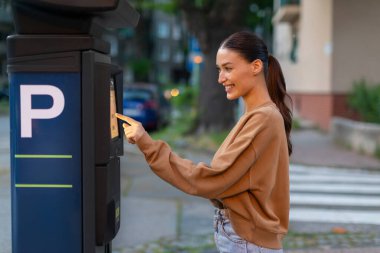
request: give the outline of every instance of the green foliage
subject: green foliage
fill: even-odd
[[[131,60],[130,65],[134,75],[136,81],[144,81],[148,80],[150,68],[151,68],[151,62],[149,59],[145,58],[141,58],[137,59]]]
[[[171,99],[172,105],[178,108],[185,108],[185,107],[189,108],[193,108],[196,106],[198,95],[198,89],[197,87],[187,86],[183,86],[179,88],[180,92],[180,94],[176,97],[174,97]]]
[[[376,158],[380,159],[380,145],[376,145],[376,148],[374,153]]]
[[[293,118],[292,121],[292,130],[297,130],[301,129],[301,123],[299,119],[295,118]]]
[[[366,81],[363,78],[362,80],[354,82],[353,90],[349,95],[348,99],[348,103],[350,107],[358,112],[363,120],[367,122],[380,123],[380,84],[372,85],[368,85]]]
[[[161,139],[167,142],[172,146],[174,146],[183,141],[186,134],[188,134],[193,126],[196,116],[194,110],[190,110],[192,111],[181,109],[177,109],[173,108],[173,110],[177,110],[178,116],[174,118],[169,126],[156,132],[152,133],[152,137],[155,139]]]
[[[9,114],[9,102],[10,101],[2,100],[0,102],[0,115],[3,114]]]
[[[213,142],[214,143],[219,147],[221,145],[228,135],[230,131],[228,130],[223,130],[225,131],[215,132],[209,133],[210,138]]]
[[[263,0],[259,1],[255,0],[250,0],[250,5],[245,14],[245,20],[246,24],[250,27],[257,27],[255,26],[259,24],[265,22],[265,18],[271,20],[272,15],[273,1],[271,0]],[[268,23],[271,24],[271,22]]]
[[[210,4],[211,3],[213,2],[210,0],[195,0],[194,3],[194,5],[198,8],[203,8],[205,6]]]
[[[130,1],[134,8],[136,8],[138,10],[160,10],[167,13],[174,13],[179,10],[178,9],[177,1],[175,0],[164,2],[159,2],[152,0],[134,0]]]

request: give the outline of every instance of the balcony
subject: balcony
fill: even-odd
[[[286,22],[290,23],[294,23],[299,19],[300,13],[300,0],[281,0],[277,2],[276,11],[276,12],[272,20],[273,23]]]

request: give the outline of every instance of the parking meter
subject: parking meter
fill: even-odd
[[[12,5],[16,34],[7,37],[8,71],[10,86],[11,162],[12,236],[12,245],[13,253],[89,253],[112,252],[111,243],[120,228],[120,157],[123,153],[123,135],[121,123],[117,121],[113,114],[122,111],[122,101],[123,75],[120,67],[111,63],[110,56],[110,45],[100,38],[105,28],[117,28],[137,25],[139,15],[126,0],[13,0]]]

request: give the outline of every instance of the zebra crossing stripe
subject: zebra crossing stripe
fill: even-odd
[[[360,194],[375,195],[380,196],[380,185],[360,184],[346,183],[348,184],[338,184],[318,183],[291,183],[290,187],[290,191],[295,193],[304,192],[309,192],[330,193],[351,194],[355,195],[356,194]]]
[[[302,208],[290,208],[290,220],[293,221],[312,222],[335,223],[365,224],[380,225],[379,211],[353,210],[340,210],[324,209]]]

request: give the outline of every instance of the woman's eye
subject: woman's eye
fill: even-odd
[[[225,68],[226,72],[230,72],[232,69],[233,68]]]

